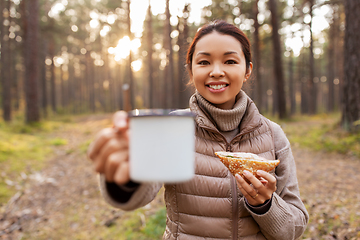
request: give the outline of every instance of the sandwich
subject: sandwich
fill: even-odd
[[[238,174],[244,178],[248,183],[250,183],[248,179],[244,177],[243,172],[245,170],[249,171],[256,177],[260,180],[260,176],[257,175],[257,170],[262,170],[268,172],[272,171],[281,162],[278,160],[269,160],[252,153],[240,152],[225,152],[220,151],[214,153],[220,160],[229,170],[233,175]]]

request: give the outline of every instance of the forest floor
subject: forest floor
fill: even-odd
[[[11,185],[17,185],[18,192],[5,204],[0,205],[0,240],[31,239],[41,240],[54,239],[140,239],[134,232],[143,231],[142,239],[158,239],[161,234],[156,237],[144,232],[144,228],[154,215],[164,215],[164,209],[162,192],[161,191],[155,201],[141,209],[134,212],[125,212],[112,208],[103,201],[98,188],[96,176],[93,171],[92,166],[86,156],[86,147],[100,129],[110,125],[109,115],[76,118],[72,123],[51,133],[54,137],[67,139],[67,144],[54,147],[54,154],[47,162],[43,169],[35,172],[23,173],[19,176],[11,179]],[[310,214],[310,222],[302,239],[323,239],[327,240],[336,239],[360,239],[360,159],[353,156],[312,150],[301,148],[295,144],[292,148],[296,163],[301,196]],[[292,125],[310,123],[304,122],[291,122]],[[154,231],[151,227],[148,231]]]

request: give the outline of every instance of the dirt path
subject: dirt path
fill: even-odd
[[[124,213],[105,204],[100,195],[97,184],[96,177],[89,162],[86,158],[84,151],[84,143],[94,137],[95,133],[110,122],[101,117],[79,119],[78,125],[62,130],[59,137],[68,139],[68,145],[56,148],[56,155],[41,172],[37,172],[27,176],[21,176],[24,180],[20,191],[10,200],[8,204],[0,209],[0,239],[112,239],[110,226],[120,224],[120,218]],[[311,151],[293,147],[293,152],[297,163],[298,177],[302,198],[310,214],[311,219],[303,239],[360,239],[360,186],[360,159],[342,155]],[[160,194],[158,198],[151,206],[147,206],[150,212],[162,206],[162,197]]]
[[[360,159],[343,155],[309,151],[308,150],[293,148],[294,156],[297,161],[297,171],[301,194],[303,200],[310,214],[310,221],[306,234],[309,239],[325,239],[329,240],[334,239],[360,239],[360,173]]]

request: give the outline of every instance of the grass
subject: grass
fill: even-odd
[[[298,116],[286,121],[282,121],[274,120],[280,123],[291,143],[303,147],[319,151],[335,152],[342,154],[348,154],[360,157],[360,133],[350,133],[344,130],[340,126],[340,116],[339,112],[334,114],[323,114],[311,116]]]
[[[43,167],[47,159],[53,151],[53,147],[67,145],[67,140],[59,138],[52,139],[49,137],[50,133],[61,129],[64,124],[62,121],[44,121],[34,124],[25,124],[22,118],[16,118],[10,123],[0,121],[0,205],[8,201],[9,199],[17,190],[15,186],[10,186],[4,181],[9,180],[19,183],[20,180],[19,175],[22,173],[27,173],[39,170]]]
[[[151,215],[146,219],[143,209],[136,210],[127,220],[123,221],[121,225],[120,225],[120,229],[121,235],[119,235],[121,240],[138,240],[157,239],[161,239],[165,229],[166,223],[166,211],[165,207],[161,207],[158,211]],[[114,226],[118,228],[119,226]]]
[[[69,239],[85,239],[89,240],[106,239],[133,240],[138,240],[161,239],[165,229],[166,222],[166,212],[165,207],[158,208],[155,212],[141,208],[131,212],[124,212],[119,219],[109,226],[104,226],[103,222],[99,220],[106,218],[104,215],[108,216],[109,212],[98,212],[93,218],[97,220],[91,220],[91,217],[84,211],[79,211],[79,209],[84,209],[84,204],[79,204],[77,209],[69,209],[65,211],[61,220],[57,222],[56,228],[48,229],[43,229],[37,233],[26,233],[22,239],[26,240],[34,239],[43,240],[51,238],[64,240]]]

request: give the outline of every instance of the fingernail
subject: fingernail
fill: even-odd
[[[235,178],[238,179],[240,178],[240,176],[237,172],[237,174],[235,174]]]
[[[250,172],[246,170],[244,170],[243,173],[244,175],[248,175]]]

